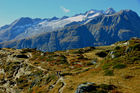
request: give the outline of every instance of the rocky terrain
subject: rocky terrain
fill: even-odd
[[[3,48],[0,49],[0,93],[140,93],[140,39],[136,38],[126,41],[118,42],[110,46],[92,47],[86,47],[84,48],[52,52],[45,52],[39,51],[35,49],[30,49],[26,48],[26,49]]]

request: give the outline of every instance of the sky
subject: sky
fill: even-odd
[[[108,8],[113,8],[117,11],[124,9],[130,9],[136,12],[140,15],[140,0],[0,0],[0,26],[2,26],[6,24],[9,24],[15,20],[21,17],[41,18],[50,18],[54,16],[58,17],[67,16],[72,16],[76,14],[83,13],[87,11],[92,9],[101,10],[105,10]]]

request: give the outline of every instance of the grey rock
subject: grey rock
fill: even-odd
[[[87,93],[92,91],[96,91],[96,86],[93,86],[96,84],[89,82],[81,84],[80,84],[77,89],[75,93]]]

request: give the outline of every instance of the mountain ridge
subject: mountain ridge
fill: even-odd
[[[27,17],[22,17],[16,20],[10,24],[5,26],[1,27],[0,32],[2,33],[0,33],[2,38],[0,38],[1,41],[4,41],[3,38],[4,35],[5,40],[22,39],[21,38],[31,37],[35,35],[37,35],[41,33],[50,31],[54,31],[60,28],[62,28],[66,25],[69,25],[74,22],[77,24],[83,24],[85,19],[86,20],[92,19],[97,16],[101,14],[99,13],[103,13],[103,11],[101,10],[93,10],[93,9],[88,11],[87,12],[75,15],[71,17],[67,17],[65,16],[61,18],[58,18],[54,16],[55,17],[42,19],[38,18],[34,18],[34,19]],[[15,33],[17,33],[17,35],[13,35]],[[10,36],[12,33],[12,37],[10,37]],[[9,31],[10,29],[10,33]]]
[[[122,10],[119,12],[117,12],[110,15],[105,15],[103,14],[99,15],[92,19],[88,22],[84,24],[76,23],[75,22],[70,25],[63,27],[65,28],[60,28],[51,32],[44,32],[40,35],[36,35],[32,37],[26,38],[25,39],[13,40],[12,42],[8,41],[9,42],[0,43],[0,47],[4,47],[21,48],[36,48],[43,51],[48,51],[65,50],[69,49],[80,48],[89,46],[93,46],[108,45],[112,44],[118,41],[121,41],[128,40],[133,37],[140,37],[140,30],[139,32],[140,26],[140,17],[134,11],[130,10]],[[92,15],[93,11],[94,10],[90,10],[92,11],[89,11]],[[111,10],[112,13],[112,9],[108,9]],[[75,19],[78,20],[80,19]]]

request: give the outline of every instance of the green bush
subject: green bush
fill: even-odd
[[[89,62],[86,63],[87,66],[94,65],[93,63]]]
[[[119,63],[115,65],[114,64],[113,69],[121,69],[126,67],[126,65],[124,64]]]
[[[114,75],[113,70],[105,70],[104,73],[105,76],[113,76]]]
[[[47,58],[46,61],[54,61],[56,59],[51,58]]]
[[[104,90],[97,90],[95,93],[108,93],[107,91],[104,91]],[[93,92],[94,93],[94,92]]]
[[[115,49],[115,50],[119,50],[121,47],[120,46],[116,46]]]
[[[140,51],[140,44],[138,43],[135,44],[130,46],[131,49],[136,51]]]
[[[99,87],[104,90],[114,90],[112,89],[117,88],[113,85],[101,84],[100,83]]]
[[[102,67],[103,70],[109,69],[111,67],[112,63],[110,61],[109,63],[105,63]]]

